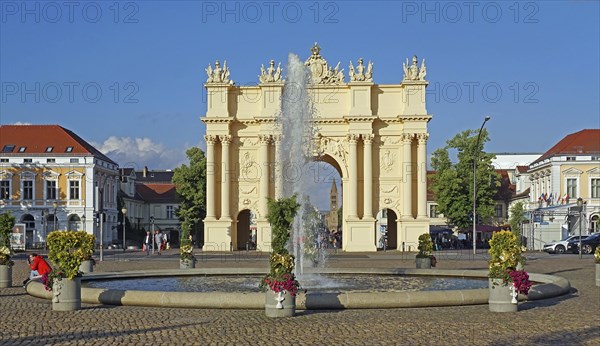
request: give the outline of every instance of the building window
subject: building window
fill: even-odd
[[[48,146],[45,151],[46,152],[48,153],[53,151],[53,147],[52,146]]]
[[[69,183],[69,199],[74,200],[78,200],[80,195],[80,182],[76,180],[70,180]]]
[[[0,162],[3,163],[8,163],[9,161],[9,159],[7,158],[2,158],[1,160],[0,158]]]
[[[71,153],[73,151],[73,147],[71,146],[67,146],[65,152],[67,153]]]
[[[496,204],[495,207],[495,217],[498,218],[503,218],[504,216],[503,209],[503,205],[501,204]]]
[[[567,179],[567,193],[570,199],[571,198],[577,198],[577,179],[569,178],[571,179]]]
[[[600,179],[598,178],[595,178],[591,179],[591,198],[600,198]]]
[[[167,219],[174,219],[175,217],[174,207],[170,205],[168,206],[166,206],[166,215]]]
[[[439,214],[438,209],[438,205],[430,205],[429,210],[429,217],[432,218],[437,218]]]
[[[33,188],[33,181],[31,180],[23,180],[22,183],[22,188],[23,192],[22,196],[22,200],[33,200],[34,193]]]
[[[0,180],[0,199],[2,200],[6,200],[10,199],[11,194],[10,191],[10,181],[8,180]]]
[[[55,163],[56,161],[56,159],[52,158],[48,158],[47,161],[47,163]]]
[[[46,180],[46,199],[51,200],[56,200],[57,198],[57,181],[53,180]]]
[[[5,144],[2,150],[2,152],[6,153],[10,153],[14,151],[15,145],[9,144],[6,145]]]
[[[79,159],[77,158],[71,158],[70,161],[70,163],[79,163]]]
[[[569,156],[565,158],[567,159],[565,160],[570,161],[576,161],[576,157],[574,156]]]
[[[21,146],[18,151],[20,152],[18,153],[22,153],[25,152],[27,147],[25,146]]]
[[[25,163],[31,163],[34,161],[30,158],[26,158],[22,161]]]

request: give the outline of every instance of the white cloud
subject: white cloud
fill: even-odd
[[[12,125],[32,125],[32,123],[24,122],[17,122]]]
[[[141,138],[121,137],[111,136],[102,143],[91,143],[94,147],[110,158],[118,163],[122,167],[132,167],[140,170],[145,166],[152,170],[155,169],[173,169],[187,161],[185,153],[186,148],[167,148],[164,144],[155,142],[150,138],[145,137]]]

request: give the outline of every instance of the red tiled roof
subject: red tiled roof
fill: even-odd
[[[176,192],[176,188],[174,184],[152,184],[144,183],[142,184],[136,184],[136,189],[137,193],[139,193],[143,200],[149,203],[176,203],[177,199]]]
[[[600,154],[600,129],[585,129],[578,132],[568,135],[551,148],[539,158],[532,163],[533,164],[540,162],[554,156],[561,155],[569,155],[567,154],[579,155]]]
[[[117,164],[73,132],[58,125],[0,125],[0,152],[7,145],[15,145],[13,152],[1,152],[2,155],[25,155],[29,154],[53,156],[58,156],[78,154],[90,154],[110,163]],[[26,147],[25,152],[19,152],[20,147]],[[52,152],[46,152],[47,147],[53,147]],[[72,151],[66,153],[67,147],[72,147]]]
[[[516,168],[517,172],[520,173],[524,173],[528,172],[529,168],[528,166],[523,166],[517,165]]]

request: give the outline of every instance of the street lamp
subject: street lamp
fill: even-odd
[[[473,210],[472,214],[473,220],[473,228],[472,232],[473,240],[473,255],[477,254],[476,253],[476,178],[477,158],[478,148],[480,140],[481,133],[487,121],[490,120],[490,116],[486,116],[479,130],[475,148],[474,150],[473,171]]]
[[[54,220],[53,230],[56,231],[57,225],[57,214],[56,216],[58,204],[55,200],[53,203],[52,202],[54,212],[53,216]]]
[[[152,245],[152,255],[154,255],[155,245],[154,228],[154,216],[150,216],[151,227]]]
[[[582,259],[582,238],[581,240],[582,232],[582,221],[581,223],[583,204],[584,206],[583,200],[580,196],[576,201],[577,208],[579,212],[579,258]]]
[[[83,215],[82,215],[81,219],[83,231],[86,231],[86,218],[85,214]]]
[[[123,207],[121,211],[122,211],[123,217],[123,221],[122,219],[123,225],[123,251],[125,251],[126,247],[126,232],[125,234],[126,228],[125,217],[127,212],[127,208],[125,207]]]

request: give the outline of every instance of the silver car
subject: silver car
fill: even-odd
[[[545,244],[543,248],[543,251],[550,253],[562,254],[566,252],[567,248],[567,244],[570,242],[578,242],[580,236],[578,235],[572,235],[560,241],[555,241]],[[586,236],[588,235],[582,235],[581,238],[582,240],[588,237]]]

